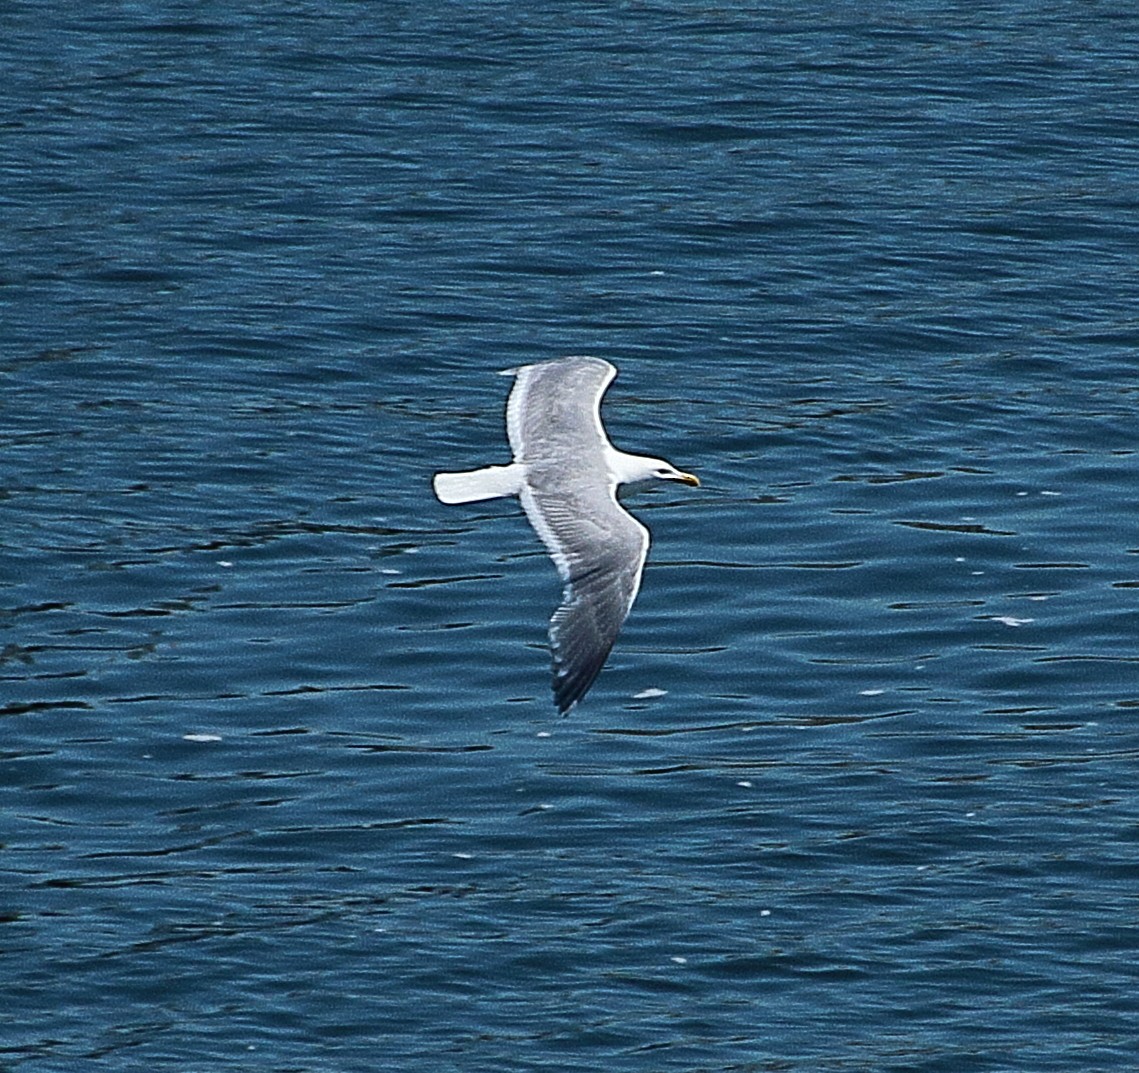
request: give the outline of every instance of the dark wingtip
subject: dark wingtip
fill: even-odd
[[[560,666],[555,662],[553,670],[552,687],[555,703],[561,716],[567,715],[574,706],[582,700],[597,678],[605,662],[605,657],[576,665]]]
[[[567,600],[555,612],[550,625],[550,648],[552,660],[552,687],[555,703],[560,714],[565,715],[587,694],[605,665],[616,637],[616,629],[609,631],[607,623],[599,621],[597,611],[573,615],[581,609],[583,597],[579,592],[567,592]],[[587,572],[574,580],[575,587],[589,581],[591,574]]]
[[[569,676],[560,677],[555,669],[552,684],[555,705],[560,715],[564,717],[579,703],[588,688],[588,684],[583,688],[578,687]]]

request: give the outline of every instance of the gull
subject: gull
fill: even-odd
[[[599,416],[602,396],[618,372],[610,362],[591,356],[574,356],[502,371],[516,378],[506,406],[506,426],[513,457],[511,464],[434,475],[433,488],[440,502],[460,504],[511,496],[517,496],[531,524],[551,555],[564,585],[562,599],[549,624],[554,700],[559,712],[566,715],[584,696],[600,673],[637,595],[650,542],[649,531],[617,502],[619,485],[656,479],[700,486],[698,478],[656,458],[625,453],[612,447]]]

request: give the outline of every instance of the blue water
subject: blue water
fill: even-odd
[[[6,102],[0,122],[0,1068],[16,1073],[68,1070],[461,1071],[1102,1071],[1139,1068],[1139,654],[1136,415],[1139,382],[1139,13],[1112,2],[714,5],[710,3],[186,3],[6,3],[0,45]],[[432,471],[506,460],[500,368],[575,352],[599,353],[622,369],[605,407],[614,442],[698,472],[702,490],[659,488],[628,500],[655,535],[642,593],[606,670],[570,719],[553,714],[544,642],[559,582],[538,541],[509,502],[445,509],[429,493]]]

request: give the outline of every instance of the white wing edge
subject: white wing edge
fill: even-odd
[[[556,536],[539,509],[529,488],[523,485],[519,493],[520,501],[531,525],[547,549],[557,568],[559,575],[568,591],[572,570],[570,562]]]

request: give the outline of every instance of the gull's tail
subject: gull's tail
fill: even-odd
[[[516,464],[504,466],[493,466],[471,471],[435,474],[432,487],[440,501],[447,504],[458,504],[514,495],[518,494],[522,485],[522,467]]]

